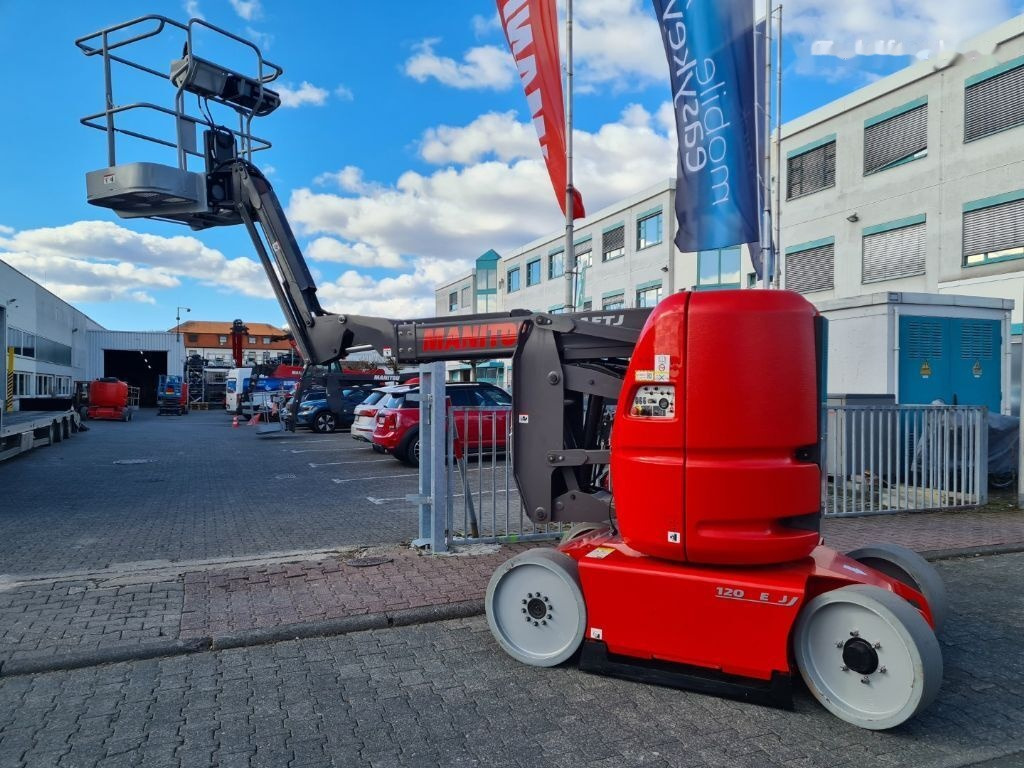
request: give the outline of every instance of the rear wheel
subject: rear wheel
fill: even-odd
[[[420,457],[420,440],[419,429],[417,427],[404,437],[395,454],[402,462],[410,466],[418,466]]]
[[[941,684],[943,669],[940,647],[934,634],[920,613],[900,597],[882,588],[865,585],[854,585],[822,593],[803,608],[794,630],[794,654],[800,674],[814,697],[827,709],[846,722],[866,729],[881,730],[898,726],[924,709],[935,697]]]
[[[549,550],[533,549],[516,556],[501,565],[491,578],[486,594],[485,603],[488,624],[499,645],[511,656],[521,662],[534,666],[554,666],[569,659],[578,649],[583,640],[586,624],[586,610],[576,562],[565,554]]]
[[[336,426],[336,421],[334,415],[329,411],[320,411],[315,417],[313,421],[313,427],[315,431],[322,434],[335,432]]]
[[[920,592],[927,601],[933,618],[935,633],[940,632],[948,612],[948,600],[943,582],[935,568],[919,554],[911,550],[896,545],[883,543],[857,549],[848,553],[847,556],[882,573],[887,576]]]
[[[605,531],[610,529],[609,523],[595,522],[581,522],[573,525],[562,534],[561,543],[565,543],[589,534],[599,531]]]

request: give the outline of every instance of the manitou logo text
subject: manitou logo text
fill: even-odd
[[[499,348],[510,349],[516,346],[518,339],[519,324],[509,322],[429,328],[423,329],[422,352],[441,352],[451,350],[494,349]]]

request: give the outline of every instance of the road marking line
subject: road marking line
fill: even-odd
[[[393,461],[393,459],[386,459],[357,460],[355,461],[343,461],[337,462],[317,463],[309,462],[308,465],[312,468],[352,464],[378,463],[386,461]]]
[[[378,505],[388,502],[395,501],[407,501],[407,496],[397,497],[380,498],[367,496],[367,500]],[[503,489],[497,489],[496,494],[515,493],[517,492],[513,489],[506,491]],[[451,494],[452,499],[462,497],[466,494],[459,493],[457,494]],[[492,493],[488,490],[481,494],[470,494],[477,496],[486,496]]]
[[[355,481],[378,479],[388,479],[396,477],[415,477],[418,475],[414,474],[392,474],[380,476],[371,476],[348,478],[331,478],[332,482],[339,484]]]

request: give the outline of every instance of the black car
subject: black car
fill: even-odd
[[[354,419],[354,410],[370,393],[375,386],[372,382],[349,385],[342,387],[338,397],[334,398],[335,404],[333,408],[329,407],[327,392],[325,388],[315,387],[301,394],[302,399],[295,409],[295,427],[308,427],[319,433],[330,433],[337,429],[350,427]]]

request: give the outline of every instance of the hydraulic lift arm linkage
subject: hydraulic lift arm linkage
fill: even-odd
[[[608,520],[611,515],[611,492],[600,482],[609,461],[607,407],[617,401],[627,364],[650,310],[640,309],[560,314],[539,313],[520,310],[445,318],[402,320],[327,312],[318,302],[316,285],[271,184],[253,164],[237,158],[220,167],[224,183],[231,185],[233,204],[251,238],[302,355],[309,365],[327,365],[355,351],[372,349],[403,364],[456,360],[513,359],[513,463],[517,484],[529,518],[538,523]]]

